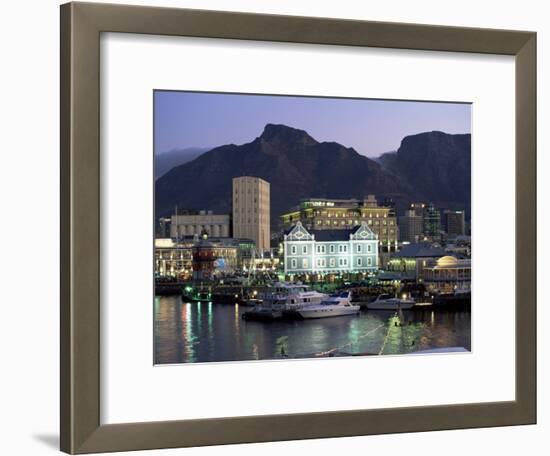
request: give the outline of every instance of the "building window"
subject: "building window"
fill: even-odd
[[[321,246],[319,245],[317,245],[316,249],[317,253],[321,253]]]
[[[308,267],[308,261],[307,259],[303,259],[302,262],[302,267],[303,269],[307,269]]]
[[[295,254],[297,253],[297,249],[295,245],[292,245],[291,248],[291,254]]]
[[[296,259],[292,259],[291,262],[291,268],[294,269],[297,267],[297,263]]]
[[[333,258],[331,258],[329,263],[330,265],[330,267],[334,267],[335,265],[335,259]]]
[[[370,253],[372,249],[372,248],[371,244],[368,244],[367,247],[367,251]]]
[[[367,259],[367,265],[370,266],[371,266],[372,262],[372,260],[369,256]]]
[[[359,243],[357,246],[357,253],[361,253],[362,251],[362,247]]]
[[[362,266],[362,258],[357,258],[357,266]]]
[[[303,254],[307,254],[307,246],[303,246],[302,250]]]
[[[329,248],[330,253],[334,253],[335,251],[335,246],[331,244]]]

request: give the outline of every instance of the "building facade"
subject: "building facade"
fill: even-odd
[[[269,250],[271,238],[270,231],[270,183],[260,178],[247,176],[233,178],[232,185],[233,229],[233,236],[237,238],[246,238],[254,240],[256,246],[259,251]]]
[[[191,277],[192,273],[192,249],[193,242],[192,240],[182,243],[176,243],[170,238],[157,238],[155,241],[154,255],[155,259],[155,277],[170,277],[183,280]]]
[[[424,209],[423,217],[424,227],[423,229],[425,237],[426,236],[434,238],[440,235],[441,225],[441,215],[439,210],[431,203],[426,207]]]
[[[212,237],[230,237],[230,214],[215,214],[211,211],[200,211],[198,212],[190,212],[183,214],[179,213],[171,216],[170,231],[170,237],[176,239],[180,239],[186,236],[200,235],[205,232]]]
[[[155,277],[171,277],[184,280],[191,279],[207,280],[221,274],[231,274],[237,272],[249,271],[252,264],[255,269],[260,271],[275,268],[279,262],[270,255],[255,258],[255,243],[249,239],[239,239],[222,237],[210,238],[204,233],[202,237],[197,235],[181,238],[177,242],[173,239],[155,239]]]
[[[423,217],[424,213],[424,209],[426,208],[426,204],[425,203],[417,202],[415,203],[411,203],[410,206],[409,210],[410,210],[414,211],[415,215],[422,217]]]
[[[407,210],[403,216],[399,217],[399,237],[400,241],[412,242],[413,243],[417,242],[421,239],[423,232],[423,217],[419,215],[418,216],[414,210]]]
[[[387,266],[388,271],[392,272],[395,277],[399,277],[401,280],[405,280],[417,282],[423,282],[424,268],[433,261],[446,255],[445,249],[425,243],[415,243],[404,246],[399,252],[392,256]]]
[[[463,236],[466,234],[465,225],[465,215],[464,211],[444,211],[444,218],[446,231],[449,237]]]
[[[378,203],[374,195],[369,195],[364,200],[350,199],[343,200],[337,199],[313,199],[303,200],[300,205],[289,212],[281,216],[282,225],[287,230],[298,222],[306,229],[318,231],[327,230],[348,230],[363,223],[375,234],[378,240],[380,252],[396,252],[398,247],[398,228],[394,207],[384,206]]]
[[[452,293],[457,291],[466,292],[471,290],[471,259],[458,259],[453,256],[444,256],[436,260],[431,261],[424,269],[424,281],[427,288],[431,291],[443,293]]]
[[[308,230],[298,221],[284,236],[283,244],[284,256],[284,270],[286,275],[354,273],[365,272],[375,272],[378,268],[378,241],[376,235],[365,222],[350,229],[316,230]]]

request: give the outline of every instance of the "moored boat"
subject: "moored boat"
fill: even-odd
[[[243,315],[243,319],[250,320],[270,320],[279,319],[292,313],[304,307],[318,304],[328,297],[326,294],[320,293],[314,290],[310,290],[308,286],[302,284],[282,283],[275,283],[258,296],[259,301],[252,310],[246,311]]]
[[[360,306],[351,304],[352,293],[348,291],[344,291],[334,295],[332,295],[318,304],[306,306],[296,310],[295,312],[298,317],[305,319],[310,319],[334,317],[358,314],[360,310]]]

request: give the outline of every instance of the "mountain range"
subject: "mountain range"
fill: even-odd
[[[245,175],[260,177],[271,183],[271,223],[275,229],[280,216],[305,198],[362,198],[368,194],[375,194],[378,200],[393,199],[399,212],[413,201],[433,202],[438,206],[454,209],[470,209],[470,134],[452,135],[435,131],[405,137],[397,151],[388,153],[374,160],[336,142],[318,142],[305,131],[282,125],[267,124],[262,134],[251,142],[241,145],[229,144],[214,148],[183,164],[173,168],[156,181],[156,214],[163,217],[172,214],[175,207],[190,209],[207,209],[222,213],[231,212],[231,183],[233,177]]]

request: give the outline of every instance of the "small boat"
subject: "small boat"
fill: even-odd
[[[242,318],[246,320],[254,320],[267,321],[279,319],[286,317],[292,318],[295,311],[307,306],[318,304],[328,297],[326,294],[320,293],[314,290],[310,290],[309,287],[300,283],[295,284],[278,282],[270,286],[263,292],[259,294],[257,302],[250,302],[254,307],[243,314]]]
[[[357,314],[360,310],[360,306],[351,304],[351,299],[352,295],[350,291],[345,291],[338,294],[329,296],[329,297],[318,304],[311,305],[295,310],[296,315],[304,319],[308,319],[334,317]]]
[[[403,299],[392,296],[388,294],[382,294],[377,297],[377,299],[366,304],[367,309],[372,310],[403,310],[410,309],[415,306],[415,301],[411,299]]]

